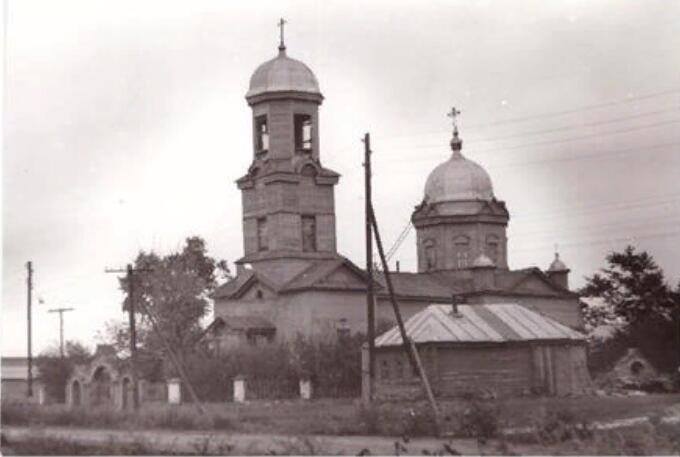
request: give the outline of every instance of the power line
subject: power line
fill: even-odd
[[[680,230],[671,230],[673,231],[660,232],[647,234],[622,236],[617,238],[608,237],[595,240],[560,243],[560,247],[570,247],[601,244],[611,242],[618,242],[630,240],[646,239],[650,239],[677,236],[675,235],[680,235]],[[514,252],[531,252],[544,249],[547,247],[552,246],[552,244],[546,244],[530,248],[526,248],[511,250]]]
[[[486,139],[472,140],[468,140],[467,143],[477,144],[477,143],[497,141],[538,135],[549,133],[572,130],[580,128],[587,128],[601,125],[605,125],[623,122],[630,120],[653,116],[653,115],[662,114],[680,111],[677,107],[672,109],[655,111],[632,116],[619,117],[597,122],[587,122],[548,129],[539,130],[501,137]]]
[[[529,147],[543,145],[558,144],[599,137],[648,129],[666,125],[680,123],[680,119],[657,122],[625,129],[614,130],[605,132],[600,132],[593,134],[574,136],[568,138],[535,142],[485,149],[476,150],[472,149],[474,154]],[[427,149],[442,148],[442,144],[429,144],[427,145],[414,145],[408,149]],[[430,158],[426,156],[421,158]]]
[[[597,104],[587,105],[572,109],[532,114],[527,116],[506,119],[498,121],[465,125],[466,128],[480,128],[519,123],[535,119],[543,119],[557,117],[600,109],[607,107],[631,103],[637,101],[660,97],[672,94],[680,93],[680,89],[673,89],[664,91],[633,97],[605,102]],[[444,133],[443,129],[434,131],[421,132],[421,134],[427,134]],[[408,136],[413,134],[406,135],[395,135],[398,136]]]
[[[627,155],[642,150],[647,151],[666,148],[672,146],[680,146],[680,141],[650,146],[646,146],[617,150],[603,151],[599,153],[576,155],[578,156],[562,157],[558,157],[547,159],[522,162],[511,162],[504,164],[500,164],[489,166],[488,169],[512,167],[547,163],[560,162],[575,161],[614,156]]]
[[[571,207],[577,209],[568,209],[544,213],[535,213],[526,215],[513,216],[512,218],[524,221],[529,220],[536,220],[568,214],[572,215],[577,214],[587,214],[593,212],[608,212],[639,207],[643,206],[646,207],[662,205],[677,202],[680,198],[680,194],[670,194],[668,199],[660,200],[663,196],[656,196],[628,202],[611,202],[595,205],[591,205],[584,207]]]
[[[649,203],[649,200],[657,197],[652,197],[645,199],[636,201],[631,204],[624,204],[620,205],[614,204],[597,205],[588,207],[585,211],[570,210],[557,212],[548,213],[532,218],[520,217],[519,219],[524,221],[531,220],[538,220],[565,214],[572,214],[598,212],[609,212],[613,210],[624,210],[642,206],[646,207],[664,205],[671,203],[679,202],[680,198],[657,201]],[[390,250],[391,256],[394,256],[405,241],[412,227],[413,227],[410,220],[397,238],[397,240]],[[615,226],[620,226],[624,223],[633,223],[633,221],[622,221],[621,223],[607,224],[596,224],[579,227],[576,230],[591,231],[595,231],[604,229]],[[533,231],[523,231],[513,236],[513,238],[521,238],[527,236],[537,237],[556,233],[552,230],[535,230]],[[651,224],[657,228],[659,223],[655,221],[646,222],[642,227],[635,227],[636,230]],[[616,208],[602,209],[603,206],[617,206]],[[628,230],[633,229],[630,227],[626,227]],[[663,221],[668,222],[669,218]],[[676,219],[669,219],[673,221]]]
[[[676,106],[669,109],[659,110],[647,112],[629,116],[625,116],[598,121],[583,122],[557,127],[525,132],[493,138],[467,138],[465,141],[467,145],[524,137],[570,130],[574,129],[594,127],[595,126],[613,124],[663,114],[671,113],[680,111]],[[392,138],[419,137],[427,134],[412,134],[394,135],[389,137],[388,140]],[[442,131],[432,132],[429,134],[445,134],[451,132],[440,130]]]

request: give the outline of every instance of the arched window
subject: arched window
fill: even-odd
[[[302,242],[303,252],[315,252],[317,249],[317,238],[316,217],[313,215],[301,215],[302,238]]]
[[[316,169],[313,165],[309,164],[307,164],[302,168],[301,173],[304,176],[314,177],[317,173]]]
[[[255,118],[255,129],[256,150],[256,154],[263,154],[267,152],[269,148],[269,132],[266,115],[260,115]]]
[[[498,264],[501,250],[500,245],[500,240],[498,236],[494,235],[489,235],[486,239],[486,251],[487,255],[496,265]]]
[[[466,268],[469,264],[470,239],[466,236],[462,235],[458,235],[454,240],[454,257],[455,263],[458,268]]]
[[[266,217],[262,217],[257,219],[257,243],[258,251],[268,251],[268,240],[267,221]]]
[[[78,380],[74,380],[72,384],[71,391],[71,396],[72,406],[77,407],[81,406],[81,385],[79,381]]]
[[[437,263],[436,252],[436,244],[434,240],[430,239],[424,241],[423,246],[424,255],[425,259],[425,264],[426,270],[431,270],[435,268]]]
[[[295,114],[294,117],[295,143],[295,148],[298,153],[309,153],[312,149],[312,119],[310,115],[306,114]]]

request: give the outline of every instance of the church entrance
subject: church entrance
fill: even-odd
[[[133,402],[132,397],[133,393],[132,384],[129,378],[125,377],[122,381],[122,409],[125,410],[130,408]]]
[[[75,407],[79,407],[81,404],[81,386],[79,381],[78,380],[74,380],[71,386],[71,391],[72,405]]]
[[[110,406],[112,403],[112,385],[111,374],[107,368],[103,366],[101,366],[96,369],[92,378],[90,404],[94,406]]]

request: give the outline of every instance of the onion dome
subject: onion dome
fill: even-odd
[[[317,78],[309,68],[303,63],[297,60],[290,58],[286,55],[285,46],[281,46],[277,57],[262,64],[257,68],[251,77],[249,89],[246,95],[246,99],[252,97],[266,93],[277,92],[286,92],[293,91],[321,95]]]
[[[482,253],[473,261],[472,268],[495,268],[496,266],[492,259],[487,256],[486,254]]]
[[[458,130],[454,128],[454,135],[451,141],[451,146],[453,153],[449,159],[436,167],[428,176],[425,187],[425,199],[427,203],[431,203],[474,200],[484,200],[489,201],[494,199],[492,184],[490,177],[481,165],[464,157],[461,152],[462,146],[462,141],[458,136]]]
[[[570,271],[568,267],[561,261],[559,257],[559,253],[555,252],[555,258],[551,264],[548,270],[548,272],[566,272]]]

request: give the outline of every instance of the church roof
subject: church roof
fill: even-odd
[[[318,82],[316,77],[309,67],[302,62],[288,57],[284,49],[280,49],[278,56],[260,65],[251,76],[249,89],[245,97],[249,98],[266,93],[281,92],[300,92],[321,95]]]
[[[449,159],[436,167],[428,176],[425,187],[425,202],[433,203],[474,200],[484,200],[488,201],[494,198],[491,178],[481,165],[464,157],[460,152],[454,152]]]
[[[504,296],[575,296],[575,293],[563,288],[549,279],[540,269],[533,267],[520,270],[511,270],[495,269],[494,274],[494,286],[483,290],[477,290],[471,277],[462,271],[440,271],[423,273],[405,272],[394,272],[390,274],[395,292],[399,299],[428,300],[447,303],[453,295],[485,293]],[[284,284],[277,284],[255,269],[244,270],[231,280],[217,288],[211,296],[216,299],[222,298],[229,299],[237,298],[252,284],[259,281],[277,293],[289,293],[308,289],[323,290],[364,290],[367,278],[366,272],[344,257],[312,259],[304,270]],[[377,271],[375,275],[376,292],[384,296],[388,292],[384,273]],[[546,285],[540,289],[522,287],[532,277]],[[341,267],[347,268],[352,275],[343,277],[333,275]]]
[[[450,300],[452,293],[463,291],[455,285],[448,284],[446,285],[427,274],[408,272],[390,272],[390,276],[395,293],[401,298],[428,299],[435,300],[439,299]],[[383,287],[382,294],[388,294],[386,279],[383,272],[376,272],[376,279]]]
[[[284,285],[281,290],[285,292],[311,288],[322,289],[365,290],[364,284],[366,284],[368,277],[364,270],[355,265],[348,258],[341,257],[331,260],[321,260],[313,262],[304,270]],[[332,278],[331,275],[342,266],[347,268],[353,275],[353,281],[350,277],[340,278]],[[375,285],[380,287],[380,283]]]
[[[563,340],[584,341],[584,335],[541,314],[517,304],[490,304],[458,305],[455,314],[451,305],[443,305],[433,304],[409,318],[404,324],[407,335],[416,343],[495,343],[550,340]],[[396,326],[376,339],[376,347],[396,346],[403,344],[399,330]]]
[[[212,298],[230,298],[246,284],[250,280],[254,277],[256,271],[252,270],[245,270],[227,282],[219,286],[214,290],[212,294]]]

